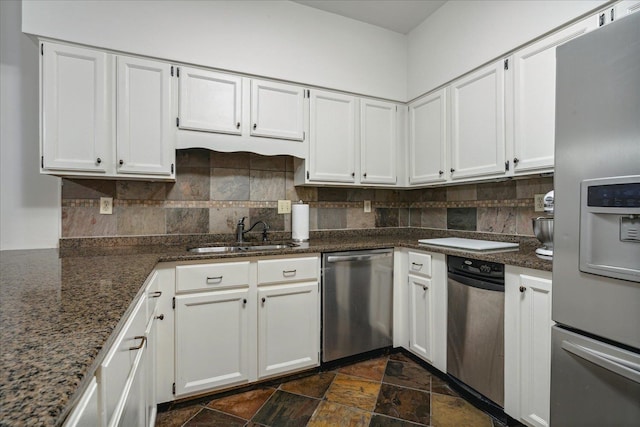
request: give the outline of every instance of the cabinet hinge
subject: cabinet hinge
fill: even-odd
[[[44,51],[44,45],[42,42],[41,47],[41,54],[43,57]]]
[[[171,167],[171,174],[175,173],[174,172],[174,165],[172,162]]]
[[[306,138],[306,132],[303,131],[303,142]]]
[[[509,165],[510,163],[508,159],[505,163],[505,171],[509,171]]]
[[[174,66],[171,66],[170,73],[173,78],[174,75]]]
[[[317,355],[317,360],[319,363],[320,359],[320,352],[318,352]]]
[[[172,300],[172,309],[175,309],[175,297],[173,297]]]
[[[395,109],[396,113],[398,111],[398,107],[396,104]]]
[[[174,396],[176,392],[176,388],[175,381],[172,385],[172,393]]]
[[[308,90],[306,91],[307,95],[307,98],[310,98],[310,90]]]
[[[180,68],[178,67],[176,67],[176,75],[179,79],[180,75]]]
[[[179,127],[179,117],[177,117],[176,120],[176,126]]]
[[[505,59],[504,62],[504,69],[507,70],[509,69],[509,59]]]
[[[44,156],[41,156],[41,167],[44,168]]]
[[[306,173],[307,180],[308,179],[310,179],[310,174],[308,170]]]

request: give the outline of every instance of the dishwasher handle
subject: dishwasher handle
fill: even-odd
[[[390,251],[389,252],[379,253],[363,253],[355,255],[331,255],[326,257],[326,262],[330,263],[341,262],[364,261],[386,258],[390,257],[394,254]]]
[[[500,292],[504,292],[505,288],[504,284],[492,283],[488,281],[468,277],[453,273],[448,273],[448,279],[451,281],[457,282],[463,285],[481,289]]]

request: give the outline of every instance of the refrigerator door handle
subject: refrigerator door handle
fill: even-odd
[[[561,345],[563,349],[602,368],[622,376],[636,383],[640,383],[640,364],[629,361],[576,344],[566,340],[563,340]]]

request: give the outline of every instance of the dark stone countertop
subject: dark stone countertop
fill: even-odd
[[[133,239],[117,238],[61,240],[61,249],[14,251],[0,252],[0,340],[1,344],[0,401],[0,426],[51,426],[60,425],[79,396],[89,378],[94,374],[135,300],[140,296],[143,284],[158,262],[166,262],[324,252],[392,247],[401,247],[470,257],[512,265],[550,271],[552,263],[535,257],[534,250],[539,245],[535,239],[524,237],[425,229],[347,231],[312,233],[310,242],[299,247],[275,251],[222,254],[194,254],[186,252],[184,248],[217,240],[219,236],[189,236],[171,239],[162,237]],[[514,241],[520,241],[520,250],[515,252],[481,254],[422,246],[417,243],[418,238],[434,238],[448,236]]]

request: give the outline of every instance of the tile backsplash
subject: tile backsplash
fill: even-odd
[[[532,235],[531,218],[539,215],[534,210],[534,194],[543,194],[553,188],[553,178],[535,178],[412,190],[294,187],[293,158],[288,156],[264,156],[247,153],[223,153],[197,149],[177,151],[175,183],[130,181],[64,179],[62,190],[62,237],[120,236],[206,233],[233,233],[238,219],[246,215],[250,223],[260,220],[267,222],[273,231],[290,231],[291,216],[277,214],[277,199],[302,200],[310,204],[310,230],[355,229],[383,227],[421,227],[489,232],[508,234]],[[99,197],[114,197],[113,215],[99,215]],[[363,200],[372,200],[372,213],[363,212]]]

